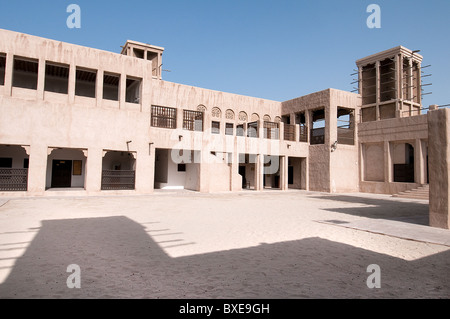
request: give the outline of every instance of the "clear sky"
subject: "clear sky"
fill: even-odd
[[[424,57],[423,65],[433,65],[425,70],[433,75],[424,82],[434,84],[424,90],[433,93],[424,97],[423,105],[437,104],[441,105],[450,103],[450,0],[219,0],[129,0],[125,1],[83,0],[67,0],[12,1],[0,0],[0,28],[6,29],[119,53],[127,39],[164,47],[163,68],[172,72],[163,72],[163,80],[211,89],[281,101],[287,100],[331,87],[349,91],[353,90],[352,75],[357,59],[400,45],[420,52]],[[69,15],[66,11],[68,5],[74,3],[81,7],[81,29],[69,29],[65,23]],[[366,12],[367,6],[372,3],[381,6],[381,29],[369,29],[366,22],[370,14]]]

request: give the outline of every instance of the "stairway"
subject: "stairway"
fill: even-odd
[[[418,199],[425,200],[429,200],[429,185],[427,184],[422,186],[415,189],[409,190],[402,192],[393,195],[393,197],[405,198]]]

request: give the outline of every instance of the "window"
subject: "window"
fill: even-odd
[[[266,121],[264,121],[264,138],[271,139],[279,139],[279,134],[278,123]]]
[[[225,134],[228,135],[233,135],[234,126],[233,123],[226,123]]]
[[[238,125],[236,127],[236,136],[244,136],[244,125],[242,124]]]
[[[151,61],[152,65],[152,76],[158,76],[158,73],[159,67],[157,63],[158,63],[158,53],[154,52],[147,51],[147,60]]]
[[[76,73],[75,95],[80,96],[95,98],[96,96],[96,79],[97,75],[96,71],[92,71],[86,70],[78,69],[77,68]]]
[[[103,99],[115,101],[119,101],[119,91],[120,75],[113,74],[109,74],[105,73],[103,79]]]
[[[69,93],[68,92],[69,72],[69,65],[59,65],[48,62],[46,64],[45,77],[45,81],[44,90],[50,92],[65,94]]]
[[[141,86],[141,79],[138,79],[127,77],[126,84],[126,102],[130,103],[139,104],[140,104]]]
[[[12,168],[12,158],[0,158],[0,167],[3,168]]]
[[[310,144],[312,145],[323,144],[325,143],[325,124],[326,126],[325,117],[325,111],[324,109],[321,109],[317,110],[311,111],[312,121],[312,126],[310,136]]]
[[[186,172],[186,164],[178,164],[177,171],[180,172]]]
[[[0,85],[4,85],[5,75],[6,60],[6,56],[2,54],[0,54]]]
[[[183,110],[183,129],[193,131],[203,131],[203,112],[197,111],[187,110]]]
[[[158,106],[152,105],[151,112],[151,126],[154,127],[159,127],[164,128],[175,129],[176,127],[176,116],[177,110],[174,108]]]
[[[38,61],[30,59],[16,57],[14,58],[13,77],[13,84],[12,82],[13,87],[16,87],[37,90],[38,74]]]
[[[133,52],[135,57],[142,59],[144,59],[144,55],[145,51],[140,49],[134,48],[133,47]]]
[[[355,134],[354,127],[355,127],[354,122],[354,109],[349,109],[338,107],[337,112],[337,140],[339,144],[354,145],[354,132]]]
[[[258,136],[258,122],[256,121],[247,124],[247,135],[248,137],[257,138]]]
[[[215,134],[220,134],[220,122],[214,121],[212,121],[212,132],[210,133]]]

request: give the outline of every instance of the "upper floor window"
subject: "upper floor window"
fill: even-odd
[[[226,135],[233,135],[234,126],[233,123],[226,123],[225,132]]]
[[[12,85],[15,87],[37,90],[38,74],[38,60],[19,57],[14,57],[13,76],[13,81]]]
[[[263,125],[264,131],[264,138],[271,139],[279,139],[279,127],[278,123],[266,121],[265,120]]]
[[[135,78],[127,77],[126,84],[126,102],[131,103],[140,104],[141,92],[141,84],[142,80],[137,78]]]
[[[258,122],[256,121],[247,124],[247,137],[251,137],[256,138],[258,137]]]
[[[212,129],[211,133],[214,134],[220,134],[220,122],[214,121],[212,121]]]
[[[151,112],[151,126],[154,127],[158,127],[165,128],[174,129],[176,128],[177,110],[174,108],[158,106],[152,105]]]
[[[77,68],[76,73],[75,95],[88,97],[95,98],[96,96],[96,84],[97,72],[93,70],[85,70]]]
[[[244,124],[240,124],[236,126],[236,136],[244,136]]]
[[[103,99],[115,101],[119,101],[119,91],[120,75],[114,74],[105,73],[103,79]]]
[[[60,65],[49,62],[46,63],[44,91],[66,94],[68,93],[69,71],[69,65]]]
[[[193,131],[203,131],[203,117],[204,113],[199,111],[185,110],[183,110],[183,129]]]
[[[6,55],[0,53],[0,85],[4,85],[5,75],[6,59]]]

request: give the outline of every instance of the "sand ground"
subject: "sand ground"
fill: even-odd
[[[267,191],[228,194],[168,193],[160,192],[147,196],[121,196],[0,199],[0,298],[287,298],[450,298],[450,231],[427,227],[428,202],[400,199],[384,195],[362,194],[327,194],[299,191]],[[81,288],[68,289],[67,278],[72,274],[66,271],[70,264],[79,265]],[[367,267],[373,264],[380,266],[380,288],[369,289]]]

